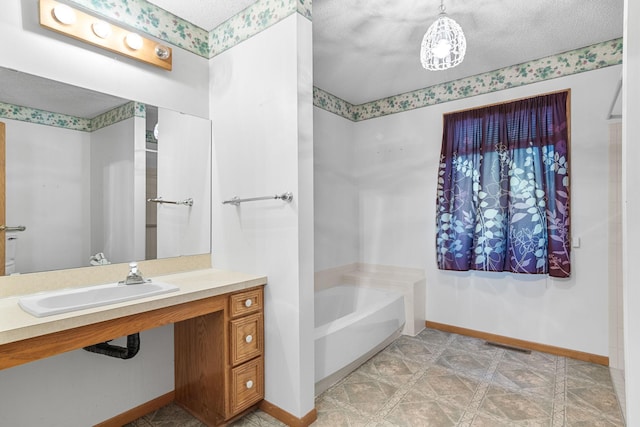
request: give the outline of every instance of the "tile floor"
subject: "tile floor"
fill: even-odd
[[[623,415],[616,397],[608,368],[602,366],[537,352],[526,354],[487,345],[483,340],[427,329],[415,337],[402,336],[344,379],[316,398],[317,420],[314,427],[361,426],[383,427],[472,426],[508,427],[517,426],[589,426],[624,426]],[[200,422],[194,419],[176,405],[170,405],[129,424],[129,427],[203,426]],[[280,422],[258,410],[233,423],[233,427],[260,427],[283,426]]]

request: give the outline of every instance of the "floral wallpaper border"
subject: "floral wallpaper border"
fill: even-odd
[[[27,107],[4,103],[0,103],[0,118],[15,120],[85,132],[92,132],[102,128],[116,123],[134,116],[141,117],[146,117],[146,105],[132,101],[90,119],[78,117]]]
[[[623,42],[620,38],[563,53],[504,68],[490,72],[436,85],[362,104],[354,105],[314,86],[314,105],[353,121],[365,120],[437,104],[511,88],[615,65],[622,64]]]
[[[82,118],[58,113],[10,104],[4,103],[0,103],[0,117],[7,119],[64,128],[78,131],[91,132],[91,119]]]
[[[312,0],[298,0],[297,11],[299,13],[304,17],[310,20],[311,22],[312,18]]]
[[[294,13],[298,12],[307,19],[311,20],[312,14],[312,0],[259,0],[255,3],[209,32],[163,9],[144,0],[115,0],[111,1],[91,0],[69,0],[79,6],[143,32],[154,37],[203,57],[210,58],[257,34]]]
[[[97,116],[91,119],[91,132],[108,126],[135,116],[145,118],[146,116],[146,105],[135,101],[131,101],[107,112]]]
[[[353,121],[353,111],[356,106],[338,97],[315,86],[313,88],[313,105],[327,111],[338,115]]]
[[[255,3],[223,23],[211,31],[209,35],[209,58],[213,57],[246,40],[287,17],[297,11],[297,0],[260,0]]]

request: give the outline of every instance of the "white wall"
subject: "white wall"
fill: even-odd
[[[13,120],[3,120],[6,124],[6,222],[10,226],[25,225],[26,231],[17,233],[16,272],[24,273],[64,268],[87,266],[90,249],[90,213],[89,208],[90,154],[89,133]]]
[[[210,253],[211,220],[210,216],[211,200],[211,120],[187,115],[160,108],[159,117],[157,194],[165,200],[181,201],[189,198],[193,199],[193,206],[166,204],[157,204],[157,258]]]
[[[357,157],[360,189],[361,262],[425,268],[427,284],[427,320],[606,356],[609,350],[608,331],[608,128],[607,115],[621,72],[620,65],[490,94],[424,108],[357,123]],[[581,247],[573,249],[572,262],[573,271],[570,280],[555,280],[547,277],[469,272],[454,273],[437,270],[434,249],[436,181],[441,141],[443,113],[559,90],[571,87],[572,227],[573,238],[581,240]]]
[[[297,13],[255,36],[211,59],[211,107],[213,126],[212,254],[214,267],[268,275],[268,283],[265,292],[265,399],[297,417],[305,416],[313,407],[313,166],[311,46],[311,23]],[[277,200],[246,203],[239,206],[222,205],[222,201],[234,196],[253,197],[283,193],[291,191],[295,199],[290,204]]]
[[[314,172],[315,240],[315,269],[318,271],[355,263],[359,261],[359,246],[358,219],[359,212],[358,191],[354,168],[354,123],[346,119],[316,107],[313,111],[314,129]]]
[[[112,264],[144,259],[144,246],[136,248],[135,241],[144,242],[144,234],[140,238],[140,232],[144,232],[144,213],[136,215],[134,207],[136,200],[144,199],[144,174],[137,176],[136,172],[141,166],[144,171],[145,160],[139,158],[136,166],[136,152],[134,144],[136,129],[144,135],[144,119],[136,117],[132,117],[91,133],[91,192],[90,196],[92,229],[91,238],[91,252],[86,254],[84,266],[88,265],[88,256],[102,251]],[[138,186],[138,191],[136,195],[136,179],[142,180],[142,187]]]
[[[140,333],[141,346],[138,355],[128,360],[117,359],[80,350],[70,352],[0,371],[0,412],[3,426],[22,427],[44,426],[51,427],[87,427],[101,422],[174,389],[173,364],[173,327],[170,325]],[[124,340],[116,340],[114,344],[126,346]]]
[[[173,390],[173,335],[170,327],[142,333],[142,351],[131,361],[119,361],[80,350],[0,372],[0,412],[9,425],[28,426],[43,424],[52,426],[91,425],[111,417]],[[168,72],[155,67],[121,57],[41,28],[38,23],[37,2],[32,0],[4,2],[0,19],[0,39],[11,42],[0,43],[0,65],[22,71],[149,104],[204,117],[209,117],[209,75],[208,60],[178,48],[173,49],[173,70]],[[78,364],[79,357],[86,361]],[[62,371],[66,375],[55,375]]]
[[[414,268],[427,268],[426,259],[431,243],[427,228],[434,218],[435,185],[431,188],[436,176],[433,167],[438,165],[440,146],[438,140],[442,131],[438,128],[441,118],[431,107],[356,123],[355,167],[359,191],[360,262]]]
[[[622,173],[623,187],[623,269],[625,376],[627,410],[626,421],[628,426],[640,425],[640,406],[636,404],[640,399],[640,330],[640,282],[635,268],[640,258],[640,248],[637,244],[640,233],[640,225],[638,221],[640,214],[640,195],[638,188],[640,181],[637,170],[637,161],[640,157],[640,120],[640,95],[640,27],[634,25],[640,18],[640,4],[636,1],[625,0],[625,17],[623,71],[623,145],[622,149],[623,169]]]

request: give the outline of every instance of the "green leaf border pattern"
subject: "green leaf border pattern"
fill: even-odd
[[[135,116],[144,118],[146,115],[146,108],[144,104],[132,101],[92,118],[84,118],[27,107],[4,103],[0,103],[0,118],[26,122],[68,129],[78,131],[91,132],[127,119]]]
[[[470,97],[584,72],[621,64],[622,62],[623,44],[622,37],[586,47],[473,76],[440,84],[358,105],[354,105],[318,88],[314,88],[314,105],[353,121],[360,121]]]

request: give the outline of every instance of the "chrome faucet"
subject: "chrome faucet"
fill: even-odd
[[[142,274],[138,269],[136,261],[129,263],[130,271],[124,281],[118,282],[127,285],[141,284],[145,283],[145,279],[143,278]]]

